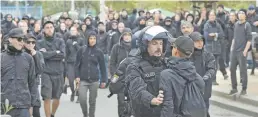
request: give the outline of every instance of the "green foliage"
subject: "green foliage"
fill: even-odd
[[[130,12],[135,8],[140,8],[149,10],[152,9],[156,8],[160,8],[171,11],[176,12],[176,10],[192,10],[192,2],[190,1],[183,1],[177,0],[179,1],[167,1],[163,0],[157,1],[159,0],[153,1],[135,1],[137,0],[130,1],[126,0],[122,1],[112,1],[109,0],[105,1],[106,6],[110,7],[114,10],[117,11],[122,11],[120,10],[125,9]],[[54,1],[35,1],[34,5],[42,5],[43,9],[43,14],[46,15],[51,15],[55,13],[65,11],[69,11],[71,7],[71,2],[69,1],[62,1],[56,0]],[[249,4],[254,4],[255,6],[255,1],[220,1],[216,3],[218,4],[222,4],[226,7],[232,8],[237,10],[241,8],[248,8]],[[76,9],[85,8],[88,10],[90,8],[94,9],[98,14],[99,12],[99,0],[95,1],[90,1],[86,0],[88,1],[75,1],[75,7]]]

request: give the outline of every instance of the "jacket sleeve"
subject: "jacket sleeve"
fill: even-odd
[[[115,37],[116,36],[113,36],[117,34],[113,34],[113,35],[108,37],[111,39],[109,39],[108,48],[108,52],[110,56],[113,46],[113,41]]]
[[[107,73],[106,75],[107,72],[105,62],[104,55],[102,51],[99,51],[100,55],[98,56],[98,60],[100,68],[101,74],[101,78],[100,79],[101,83],[106,83],[107,81]]]
[[[156,97],[155,96],[148,92],[147,89],[147,85],[144,81],[141,76],[140,70],[134,65],[130,64],[127,68],[126,72],[128,88],[129,95],[132,100],[138,102],[136,103],[143,104],[145,107],[150,108],[151,106],[151,100]]]
[[[218,30],[217,34],[218,32],[218,39],[224,39],[224,36],[225,38],[224,32],[220,24],[217,25],[218,27],[217,26]]]
[[[116,69],[117,65],[116,67],[117,62],[117,58],[118,54],[117,56],[117,51],[118,47],[117,49],[118,46],[115,45],[112,49],[110,56],[110,63],[109,67],[111,68],[109,68],[111,76],[113,76],[116,70]]]
[[[204,37],[207,41],[209,38],[209,30],[208,27],[209,29],[208,25],[210,24],[206,23],[205,23],[203,31],[204,35]]]
[[[67,60],[70,55],[70,49],[69,51],[70,45],[70,40],[67,40],[65,48],[66,48],[65,51],[66,51],[66,55],[65,60]]]
[[[65,52],[66,54],[65,49],[65,44],[64,40],[60,40],[62,39],[58,40],[60,41],[60,44],[59,49],[60,53],[56,53],[56,51],[53,51],[57,54],[56,55],[48,59],[53,60],[59,60],[57,61],[65,59]]]
[[[80,48],[78,52],[77,52],[75,66],[75,78],[79,78],[80,76],[80,70],[81,58],[83,53],[82,52],[84,48],[85,50],[85,47],[81,47],[83,48]]]
[[[172,75],[167,71],[162,71],[160,75],[161,75],[160,78],[160,82],[159,87],[160,85],[160,90],[163,90],[164,98],[161,111],[161,116],[159,117],[173,117],[174,109],[173,97],[175,93],[173,93],[173,87],[170,81],[169,80],[170,77],[167,77]]]
[[[32,106],[36,105],[37,97],[37,87],[36,80],[35,65],[34,61],[31,57],[30,62],[30,68],[28,72],[29,72],[28,75],[28,85],[31,97],[31,106]]]
[[[247,41],[252,41],[252,29],[251,25],[247,22],[246,27],[246,37]]]
[[[35,55],[33,57],[35,64],[35,70],[36,74],[41,74],[43,72],[45,64],[43,56],[41,52],[37,51]]]
[[[216,74],[215,70],[216,72],[215,66],[216,68],[215,62],[216,64],[215,60],[215,56],[214,58],[213,54],[206,52],[205,59],[205,64],[206,72],[204,76],[202,76],[208,79],[211,79],[216,75],[215,72]]]

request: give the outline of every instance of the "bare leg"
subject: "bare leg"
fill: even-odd
[[[60,101],[59,99],[53,99],[52,108],[52,115],[55,115],[57,109],[58,109]]]
[[[50,110],[51,106],[50,108],[51,102],[51,100],[50,99],[46,99],[45,101],[44,99],[44,108],[46,117],[51,117],[51,113]]]

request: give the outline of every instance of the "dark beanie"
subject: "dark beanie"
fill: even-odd
[[[241,11],[245,13],[246,16],[247,14],[247,10],[245,9],[241,9],[238,11]]]

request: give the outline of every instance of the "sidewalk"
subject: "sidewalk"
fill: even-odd
[[[248,80],[247,91],[247,95],[245,96],[252,97],[256,97],[257,101],[258,99],[258,69],[255,70],[255,75],[250,75],[251,70],[248,70]],[[224,78],[219,70],[217,73],[217,82],[220,84],[216,86],[214,85],[213,84],[213,89],[216,90],[223,90],[227,92],[228,94],[232,88],[231,85],[230,71],[231,70],[227,69],[228,76],[229,76],[228,80],[224,80]],[[237,75],[238,89],[239,94],[242,89],[242,84],[240,82],[240,74],[238,69],[237,71]]]
[[[231,95],[230,97],[229,93],[232,88],[231,85],[231,83],[230,72],[228,68],[227,71],[229,76],[229,80],[225,80],[220,71],[218,71],[217,76],[217,82],[220,84],[216,86],[214,85],[213,84],[212,92],[211,103],[222,108],[224,108],[232,111],[241,113],[245,115],[256,117],[258,117],[258,73],[258,69],[255,70],[255,74],[257,75],[250,75],[251,70],[248,70],[248,76],[247,95],[239,96],[241,95],[239,95],[242,89],[242,85],[240,82],[240,74],[238,70],[237,69],[238,94],[233,96]]]

